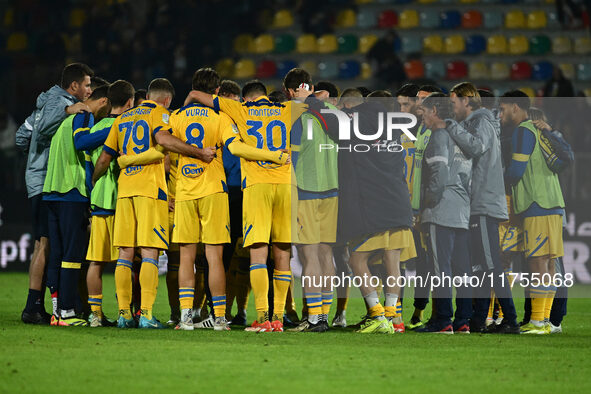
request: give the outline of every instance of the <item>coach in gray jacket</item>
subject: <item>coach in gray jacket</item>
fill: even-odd
[[[432,93],[421,103],[424,124],[432,131],[429,143],[424,153],[421,193],[420,221],[425,234],[430,265],[434,268],[433,277],[441,277],[462,276],[471,273],[469,254],[469,243],[468,230],[470,210],[470,199],[469,194],[472,163],[457,146],[449,134],[452,129],[460,127],[454,120],[445,120],[453,116],[451,104],[448,97],[440,93]],[[435,316],[423,327],[415,332],[469,333],[469,322],[472,312],[472,298],[471,289],[466,285],[456,286],[456,310],[453,324],[452,290],[450,284],[436,286],[434,281],[433,295],[435,307]]]
[[[28,154],[25,178],[31,209],[33,225],[33,234],[35,241],[34,251],[29,270],[30,279],[29,284],[29,292],[26,305],[21,316],[22,322],[34,324],[49,324],[50,316],[45,312],[42,288],[43,277],[48,250],[47,210],[42,201],[42,191],[45,179],[51,139],[64,119],[69,115],[83,111],[91,112],[83,102],[91,93],[90,85],[93,72],[87,65],[79,63],[73,63],[64,68],[61,79],[61,86],[56,85],[38,96],[35,110],[18,129],[16,135],[16,145],[23,151]]]
[[[519,328],[510,285],[503,278],[504,272],[500,257],[499,234],[499,222],[508,220],[508,216],[504,185],[500,141],[500,122],[490,110],[481,107],[481,99],[477,89],[472,83],[464,82],[453,87],[450,94],[456,120],[460,122],[461,128],[452,128],[449,133],[456,143],[467,155],[473,159],[471,193],[470,217],[471,259],[473,269],[479,276],[493,274],[493,287],[504,314],[504,319],[499,326],[492,325],[486,332],[507,333],[519,333]],[[475,292],[474,311],[470,326],[472,332],[483,332],[486,328],[486,319],[490,302],[490,280],[486,280]]]

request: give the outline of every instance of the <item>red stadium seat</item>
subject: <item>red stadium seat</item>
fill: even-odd
[[[478,11],[470,10],[463,13],[462,18],[461,24],[462,28],[469,29],[476,29],[481,27],[483,23],[483,19],[482,14]]]
[[[523,61],[519,61],[512,64],[511,69],[511,80],[526,80],[531,78],[532,74],[532,69],[531,65],[527,62]]]
[[[452,61],[447,64],[447,69],[446,78],[449,80],[454,80],[464,78],[468,75],[468,68],[465,62],[461,61]]]
[[[260,79],[264,79],[271,78],[275,76],[277,72],[277,67],[275,62],[271,60],[265,60],[258,64],[256,71],[256,78]]]
[[[378,27],[381,28],[391,28],[396,26],[398,22],[398,18],[396,12],[392,10],[385,10],[379,15],[378,20]]]
[[[404,68],[407,78],[412,80],[413,79],[419,79],[424,77],[425,72],[423,64],[420,60],[411,60],[404,63]]]

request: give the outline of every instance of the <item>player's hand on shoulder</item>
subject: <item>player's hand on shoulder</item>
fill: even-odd
[[[78,102],[74,104],[66,107],[65,109],[67,114],[70,115],[77,113],[80,113],[84,111],[89,112],[91,112],[90,108],[85,104],[82,102]]]
[[[190,91],[185,100],[183,106],[186,106],[194,102],[196,102],[195,94],[196,92],[197,91],[194,90]]]

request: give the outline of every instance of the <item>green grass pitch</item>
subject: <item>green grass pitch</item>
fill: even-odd
[[[28,279],[25,273],[0,274],[0,392],[20,393],[31,392],[172,392],[201,393],[284,392],[343,393],[379,391],[384,392],[589,392],[591,388],[591,299],[571,299],[568,306],[569,312],[563,323],[565,334],[548,336],[442,335],[409,333],[397,335],[362,335],[347,331],[333,330],[325,334],[281,333],[255,334],[236,329],[230,332],[215,332],[207,330],[181,332],[170,329],[154,331],[27,326],[20,322],[20,314],[25,301]],[[104,307],[108,316],[116,317],[113,275],[105,275]],[[162,320],[169,318],[165,283],[162,277],[154,314]],[[361,298],[352,298],[347,314],[350,322],[355,323],[364,310]],[[407,299],[404,306],[406,321],[412,308],[411,300]],[[523,300],[515,300],[521,310]],[[251,305],[250,318],[255,315]]]

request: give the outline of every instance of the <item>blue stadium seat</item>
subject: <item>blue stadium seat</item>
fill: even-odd
[[[466,54],[472,55],[476,55],[481,53],[486,50],[486,40],[484,36],[480,35],[472,35],[466,38]]]
[[[352,60],[347,60],[339,63],[339,68],[338,77],[341,79],[352,79],[357,77],[360,75],[361,67],[358,61]]]
[[[328,60],[329,61],[323,61],[318,64],[318,77],[324,79],[333,79],[337,77],[339,73],[339,68],[336,62]]]
[[[404,36],[402,39],[402,52],[408,54],[408,53],[412,53],[421,52],[422,50],[422,42],[420,37],[416,36]]]
[[[446,77],[446,66],[443,62],[438,60],[433,60],[435,61],[430,61],[425,63],[425,77],[431,79],[436,80],[440,80]]]
[[[485,28],[490,29],[497,29],[503,26],[504,18],[503,20],[503,15],[500,11],[488,10],[490,11],[485,11],[483,15],[484,17],[484,22],[483,24]]]
[[[440,25],[440,16],[439,12],[432,10],[427,10],[420,13],[420,24],[421,28],[432,29],[438,28]]]
[[[294,61],[290,60],[284,60],[277,63],[277,77],[281,79],[284,78],[287,73],[292,69],[298,67],[298,63]]]
[[[543,81],[547,80],[552,77],[553,69],[553,64],[546,61],[542,61],[537,63],[533,65],[532,80]]]
[[[461,26],[461,15],[459,11],[454,10],[450,10],[441,13],[441,22],[440,27],[444,29],[455,29]]]
[[[583,81],[591,81],[591,63],[583,63],[578,65],[577,70],[577,76],[578,80]]]

